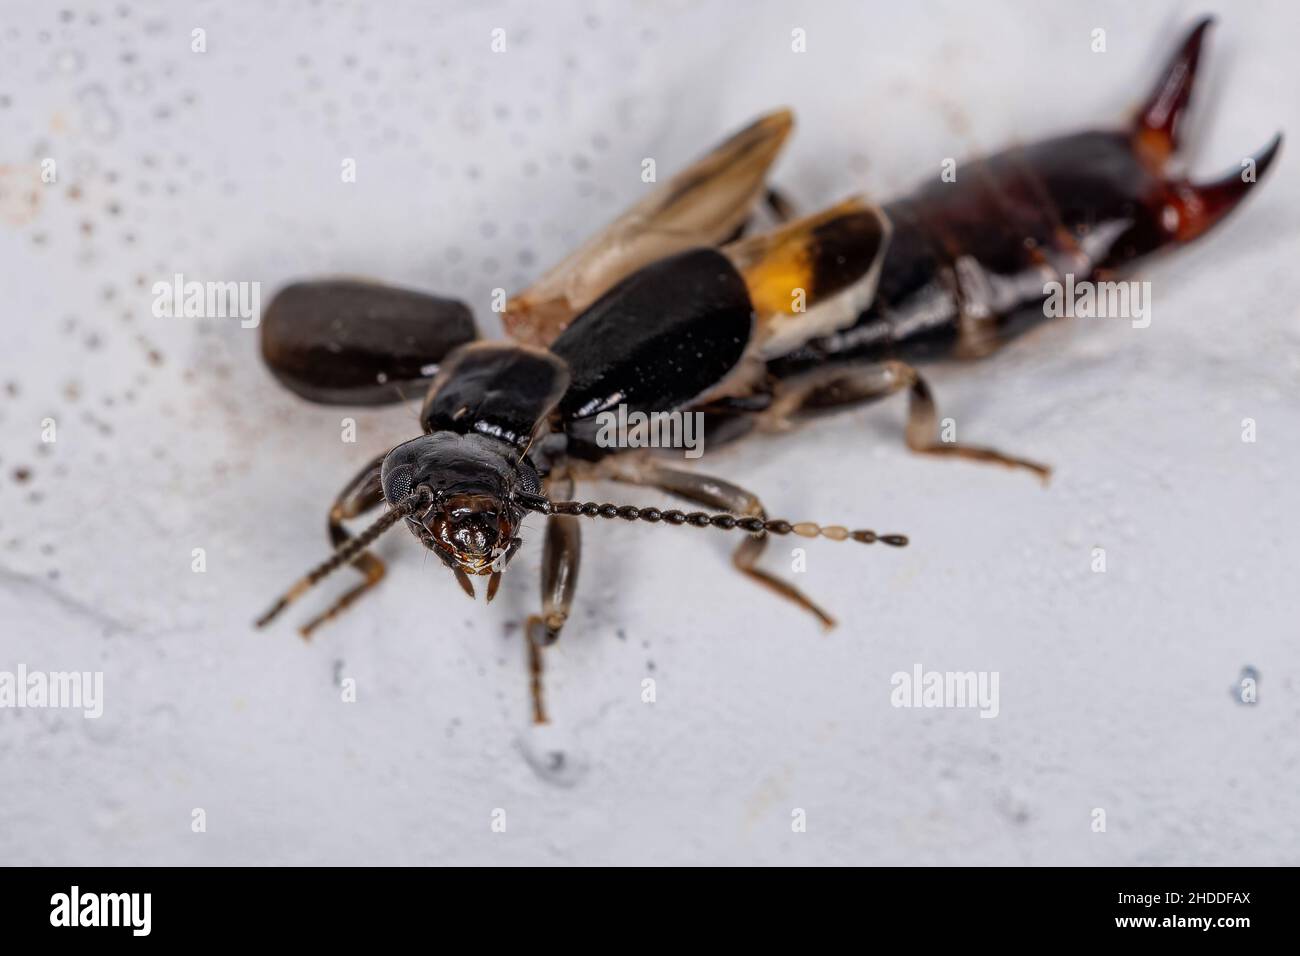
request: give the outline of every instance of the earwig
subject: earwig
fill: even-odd
[[[305,637],[380,582],[385,566],[368,548],[386,531],[402,523],[449,568],[471,599],[475,576],[488,576],[487,601],[496,594],[529,514],[544,517],[541,610],[526,625],[534,720],[544,722],[541,649],[556,640],[567,621],[578,581],[582,517],[742,532],[732,562],[743,574],[832,627],[833,618],[792,584],[757,566],[768,539],[784,535],[903,547],[905,535],[770,518],[757,496],[727,481],[632,455],[600,441],[599,418],[611,411],[700,413],[712,444],[906,391],[910,398],[905,440],[913,452],[1024,469],[1046,479],[1047,465],[986,447],[939,440],[936,399],[917,366],[937,359],[985,357],[1046,319],[1047,284],[1068,276],[1094,280],[1118,274],[1156,252],[1202,237],[1240,204],[1256,183],[1236,174],[1200,184],[1172,172],[1207,28],[1207,18],[1190,31],[1128,127],[1058,137],[965,163],[957,182],[932,183],[882,206],[857,196],[799,220],[765,179],[793,124],[785,109],[759,118],[656,190],[507,304],[503,318],[511,342],[478,342],[470,309],[455,300],[348,280],[298,283],[281,291],[262,318],[262,354],[276,379],[301,397],[323,404],[385,404],[423,393],[422,434],[379,455],[346,486],[329,512],[332,556],[299,580],[256,623],[263,627],[326,576],[350,564],[366,578],[301,629]],[[709,510],[686,511],[573,499],[573,482],[600,477],[657,489]],[[782,221],[767,232],[745,234],[760,202]],[[355,537],[344,524],[386,503],[390,510]],[[1280,149],[1280,134],[1252,160],[1260,180]]]

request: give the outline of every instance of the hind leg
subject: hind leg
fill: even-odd
[[[764,202],[773,218],[779,223],[790,222],[798,218],[797,209],[791,200],[781,191],[774,187],[769,187],[764,198]]]
[[[773,430],[787,427],[794,417],[877,400],[907,389],[910,395],[905,435],[908,447],[916,453],[994,463],[1032,472],[1045,482],[1050,476],[1050,467],[1031,460],[1007,454],[991,448],[940,440],[938,414],[931,388],[916,368],[900,361],[888,361],[877,365],[855,368],[828,368],[782,384],[761,420],[766,427]]]

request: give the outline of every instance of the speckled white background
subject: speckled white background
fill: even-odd
[[[665,175],[758,112],[785,103],[800,119],[774,180],[807,210],[861,188],[888,199],[954,157],[1118,117],[1142,96],[1177,34],[1206,8],[1224,8],[1208,49],[1189,157],[1198,173],[1230,169],[1279,129],[1300,135],[1295,4],[790,3],[456,4],[0,2],[0,669],[103,670],[105,716],[0,709],[0,861],[7,863],[963,863],[1300,863],[1299,679],[1295,609],[1300,286],[1296,143],[1241,213],[1204,243],[1152,266],[1153,326],[1084,321],[1048,330],[979,365],[933,370],[939,401],[964,436],[1053,463],[1052,485],[990,467],[913,458],[902,446],[902,399],[703,458],[702,465],[760,491],[772,512],[909,532],[906,552],[812,544],[802,585],[844,622],[832,635],[729,570],[730,539],[650,527],[588,525],[577,613],[548,663],[554,728],[540,741],[528,729],[524,655],[516,622],[535,607],[540,544],[535,529],[492,608],[471,604],[408,535],[383,540],[391,574],[381,589],[307,646],[291,627],[330,597],[320,593],[267,634],[249,627],[270,596],[325,553],[324,513],[337,489],[370,455],[414,434],[411,409],[359,411],[357,444],[340,442],[341,410],[311,407],[277,388],[258,362],[256,336],[231,320],[153,319],[149,285],[168,276],[262,282],[264,300],[291,278],[344,271],[463,297],[494,334],[490,289],[516,289],[642,192],[640,159],[653,155]],[[1001,715],[891,708],[889,675],[919,663],[928,669],[999,671]],[[543,777],[524,755],[558,748],[568,754],[565,774]],[[1259,670],[1259,704],[1237,704],[1231,690],[1245,666]],[[658,496],[595,486],[592,495],[666,505]],[[38,161],[58,159],[58,184],[37,185]],[[336,677],[355,678],[359,701],[342,704]],[[340,183],[341,158],[357,158],[358,182]],[[792,28],[808,30],[808,53],[790,53]],[[41,445],[42,418],[58,420],[58,442]],[[492,28],[507,30],[508,53],[489,52]],[[192,28],[207,29],[207,53],[190,53]],[[1096,546],[1107,548],[1108,573],[1089,571]],[[644,677],[657,680],[657,704],[639,700]],[[490,832],[492,809],[507,810],[507,833]],[[1240,441],[1244,417],[1258,421],[1258,442]],[[1107,833],[1090,832],[1094,807],[1107,810]],[[193,808],[207,811],[207,833],[190,832]],[[791,833],[794,807],[807,810],[807,833]],[[1107,53],[1088,49],[1097,26],[1107,29]],[[207,573],[190,571],[195,547],[206,549]],[[775,546],[768,566],[788,567],[788,547]]]

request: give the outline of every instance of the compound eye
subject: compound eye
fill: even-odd
[[[541,480],[534,468],[528,462],[522,461],[518,463],[519,489],[526,493],[535,494],[541,492]]]
[[[385,468],[382,477],[383,489],[385,497],[390,504],[397,504],[410,493],[412,487],[414,471],[414,466],[410,464],[402,464],[391,469]]]

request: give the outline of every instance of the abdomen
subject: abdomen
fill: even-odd
[[[1078,148],[1091,133],[1016,149],[958,166],[956,182],[933,181],[910,196],[884,206],[894,230],[876,294],[870,306],[847,328],[810,340],[801,347],[768,363],[776,379],[785,379],[819,365],[844,362],[858,364],[898,359],[914,364],[948,358],[974,358],[986,355],[1044,320],[1045,286],[1071,272],[1080,280],[1091,276],[1096,255],[1064,225],[1061,213],[1049,199],[1040,167],[1049,168],[1054,157]]]

